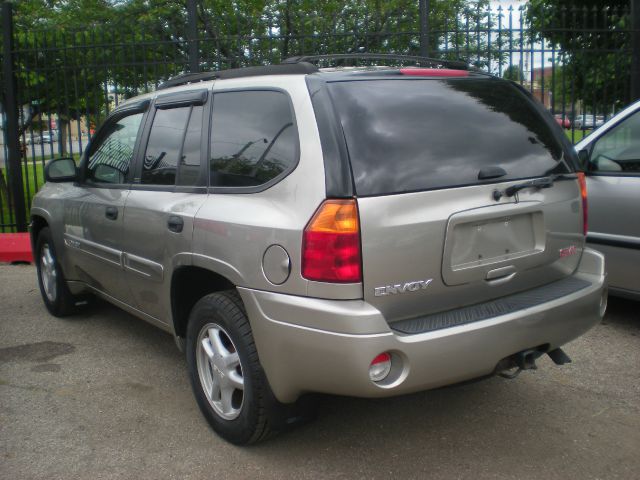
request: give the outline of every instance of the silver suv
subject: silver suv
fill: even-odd
[[[111,114],[90,144],[78,168],[70,158],[51,161],[46,168],[47,185],[36,195],[31,212],[31,233],[44,305],[57,317],[74,311],[92,293],[173,334],[186,355],[193,392],[204,415],[221,437],[238,444],[252,443],[305,416],[307,392],[379,398],[428,389],[498,373],[510,375],[535,366],[535,359],[547,352],[558,365],[570,361],[560,347],[599,323],[607,303],[603,255],[585,247],[586,199],[584,176],[576,171],[576,154],[551,116],[517,85],[455,64],[418,58],[416,67],[316,68],[313,58],[295,58],[278,65],[182,76],[169,81],[156,92],[131,99]]]

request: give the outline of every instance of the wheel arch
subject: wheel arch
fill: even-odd
[[[49,220],[46,215],[40,212],[36,213],[32,213],[31,217],[30,230],[30,238],[32,251],[33,251],[35,255],[35,249],[36,243],[38,236],[43,228],[49,227]]]
[[[172,318],[175,336],[184,339],[186,335],[188,321],[190,312],[197,301],[207,294],[236,288],[236,283],[232,281],[228,278],[212,270],[198,266],[190,265],[179,267],[173,271],[171,281],[171,290],[170,288]]]

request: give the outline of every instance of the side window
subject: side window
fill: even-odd
[[[297,161],[298,137],[295,122],[287,95],[277,91],[235,91],[214,94],[210,168],[211,186],[224,187],[249,187],[262,185],[292,169]]]
[[[636,112],[598,139],[593,148],[590,159],[591,170],[597,172],[611,172],[640,174],[640,112]]]
[[[132,161],[134,148],[143,113],[137,113],[122,118],[108,125],[105,134],[92,150],[87,162],[86,179],[95,183],[119,184],[124,182]]]
[[[155,114],[143,160],[141,179],[141,184],[164,185],[175,185],[179,156],[186,126],[190,114],[191,106],[168,109],[158,109]]]

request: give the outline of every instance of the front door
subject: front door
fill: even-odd
[[[144,113],[140,108],[134,108],[115,115],[104,124],[87,154],[82,167],[82,180],[65,201],[65,225],[64,240],[72,272],[69,277],[80,280],[97,290],[119,301],[129,304],[131,300],[130,290],[125,284],[122,266],[122,235],[124,206],[129,192],[129,172],[136,148],[136,144]]]

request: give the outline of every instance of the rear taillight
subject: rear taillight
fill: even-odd
[[[588,208],[587,193],[586,178],[584,172],[578,172],[577,174],[579,183],[582,203],[583,217],[583,232],[586,237],[588,230]]]
[[[302,276],[307,279],[316,281],[340,283],[354,283],[362,281],[361,267],[360,234],[356,199],[349,200],[327,200],[322,203],[304,230],[302,250]]]

